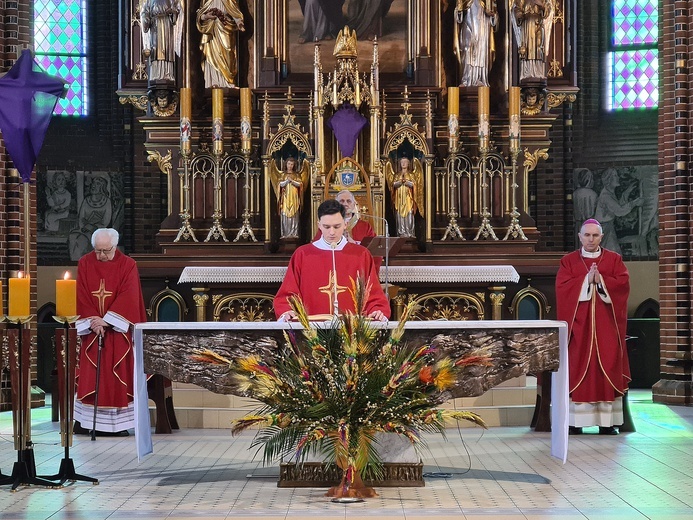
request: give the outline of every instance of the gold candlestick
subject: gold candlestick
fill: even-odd
[[[510,214],[511,220],[505,236],[502,240],[507,240],[510,238],[517,239],[528,240],[523,231],[519,221],[519,212],[517,206],[517,163],[520,152],[520,136],[521,132],[520,117],[520,87],[509,87],[509,149],[512,163],[511,174],[511,186],[512,208]]]

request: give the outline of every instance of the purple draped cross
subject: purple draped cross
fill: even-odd
[[[354,152],[355,144],[360,132],[367,122],[367,119],[359,113],[353,105],[347,103],[341,106],[326,123],[332,130],[336,138],[343,157],[352,157]]]
[[[47,74],[35,63],[32,52],[26,48],[10,70],[0,78],[0,130],[8,153],[24,182],[30,182],[32,171],[44,140],[58,97],[64,95],[66,85],[64,80]]]

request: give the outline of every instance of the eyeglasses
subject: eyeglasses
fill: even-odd
[[[106,255],[110,254],[113,250],[115,246],[113,246],[109,249],[94,249],[94,251],[98,256],[98,254],[102,254]]]

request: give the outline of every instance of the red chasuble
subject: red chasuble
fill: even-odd
[[[78,280],[77,311],[81,318],[103,317],[109,312],[114,316],[131,324],[146,322],[146,315],[136,261],[116,250],[113,260],[105,262],[98,261],[94,252],[83,255],[78,264]],[[124,333],[108,328],[105,333],[101,359],[98,407],[127,407],[129,402],[133,401],[133,355],[131,337],[131,329]],[[78,369],[77,399],[86,404],[94,405],[98,342],[95,334],[90,333],[83,336]]]
[[[625,341],[627,318],[627,303],[629,292],[629,274],[619,254],[604,249],[598,258],[583,258],[580,249],[563,257],[556,279],[557,314],[559,319],[567,322],[569,326],[569,382],[572,401],[578,403],[610,402],[624,393],[631,378]],[[578,301],[582,287],[592,263],[597,263],[602,282],[611,300],[611,304],[604,302],[594,287],[589,301]]]
[[[284,279],[274,300],[275,313],[277,318],[290,309],[288,297],[295,294],[300,295],[309,315],[333,313],[334,280],[333,276],[332,250],[321,240],[299,247],[292,256]],[[334,252],[336,269],[337,299],[340,313],[347,311],[356,312],[351,294],[352,280],[360,276],[371,286],[370,293],[365,309],[366,315],[380,309],[388,318],[390,314],[389,303],[380,285],[376,269],[371,255],[365,248],[342,239]]]

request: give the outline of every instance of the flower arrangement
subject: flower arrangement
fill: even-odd
[[[234,422],[232,433],[236,434],[250,427],[260,427],[252,446],[264,446],[264,464],[294,455],[300,463],[310,453],[321,453],[326,462],[336,463],[343,471],[342,482],[327,493],[330,497],[367,497],[376,495],[374,490],[363,485],[362,477],[377,480],[384,468],[374,443],[376,432],[391,432],[404,436],[418,449],[423,446],[422,433],[444,433],[446,420],[470,421],[485,428],[483,419],[471,412],[437,408],[446,400],[460,370],[465,366],[488,364],[488,357],[478,352],[461,359],[450,359],[429,346],[413,349],[401,342],[406,322],[414,309],[413,303],[407,306],[397,327],[390,332],[362,316],[368,290],[360,280],[352,281],[352,294],[357,314],[347,313],[323,327],[311,323],[299,297],[293,297],[291,304],[303,327],[301,339],[293,330],[286,333],[286,348],[271,365],[256,355],[231,361],[207,350],[194,354],[196,360],[228,365],[243,393],[264,403],[263,408]]]

